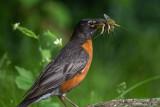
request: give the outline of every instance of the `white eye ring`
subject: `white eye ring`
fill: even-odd
[[[88,23],[89,24],[95,24],[97,22],[93,20],[89,20]]]
[[[94,24],[97,22],[93,20],[89,20],[88,23],[90,26],[91,27],[93,28],[94,27],[96,26]]]

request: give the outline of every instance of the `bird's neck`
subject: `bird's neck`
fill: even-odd
[[[71,41],[73,41],[77,44],[80,44],[81,45],[87,41],[90,40],[92,41],[92,35],[90,33],[80,32],[74,32],[72,38],[71,36]]]

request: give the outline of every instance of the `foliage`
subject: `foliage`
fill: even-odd
[[[35,39],[38,39],[38,37],[35,33],[24,27],[20,26],[20,23],[16,23],[13,25],[13,29],[16,30],[18,29],[20,31],[27,36],[31,37]]]
[[[33,74],[29,71],[26,70],[26,69],[16,66],[15,67],[19,74],[16,78],[15,80],[17,87],[21,89],[26,90],[30,88],[32,84],[34,79],[33,78]]]
[[[15,68],[18,72],[19,75],[15,77],[15,82],[18,88],[26,91],[32,86],[34,79],[33,73],[32,72],[27,70],[24,68],[17,66],[15,66]],[[16,30],[18,30],[24,34],[25,35],[32,38],[40,40],[39,39],[37,35],[36,37],[36,34],[32,31],[24,27],[20,26],[20,23],[16,23],[13,25],[13,29]],[[40,62],[49,63],[51,60],[51,53],[49,49],[42,49],[41,45],[39,43],[39,47],[42,58],[42,61]],[[58,46],[62,46],[62,40],[61,38],[59,39],[50,31],[49,30],[43,33],[47,38],[47,36],[50,37],[54,38],[54,42],[52,42],[53,44]],[[43,107],[44,105],[50,107],[59,107],[59,104],[55,103],[52,103],[50,99],[45,101],[44,100],[41,104],[40,102],[40,107]]]
[[[92,1],[56,1],[34,0],[17,0],[9,2],[5,1],[0,1],[0,52],[0,94],[0,107],[12,107],[17,105],[21,101],[24,94],[46,64],[56,56],[59,51],[68,40],[72,33],[74,27],[78,21],[84,18],[96,18],[103,17],[104,12],[105,13],[112,17],[121,27],[117,29],[113,33],[108,35],[107,33],[102,36],[95,35],[96,39],[93,40],[94,44],[94,56],[92,65],[87,77],[79,87],[69,93],[68,96],[79,105],[83,107],[83,106],[88,104],[117,98],[117,96],[127,98],[136,98],[159,97],[160,95],[159,77],[160,73],[160,29],[159,31],[160,25],[159,21],[160,17],[160,9],[159,7],[160,1],[156,0],[151,1],[141,0],[123,0],[115,1],[117,0],[99,1],[94,0]],[[53,101],[51,98],[40,103],[34,104],[33,107],[40,107],[45,105],[47,107],[60,107],[59,102],[54,96]],[[14,22],[22,22],[20,24]]]
[[[126,83],[124,82],[120,84],[118,89],[118,93],[119,93],[121,94],[117,97],[120,98],[124,98],[124,96],[133,90],[137,88],[138,88],[138,87],[153,81],[160,79],[160,75],[153,77],[147,79],[135,84],[136,85],[131,86],[130,88],[126,89],[127,87],[126,88]]]

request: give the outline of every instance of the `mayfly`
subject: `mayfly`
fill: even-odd
[[[103,25],[102,24],[102,29],[101,34],[103,34],[105,30],[105,28],[107,28],[107,32],[110,33],[110,31],[113,31],[115,27],[120,27],[120,25],[119,25],[112,19],[108,16],[109,15],[104,14],[105,21]]]

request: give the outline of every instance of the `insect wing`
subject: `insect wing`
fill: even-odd
[[[107,14],[104,14],[104,18],[107,20],[111,19],[110,18]]]

